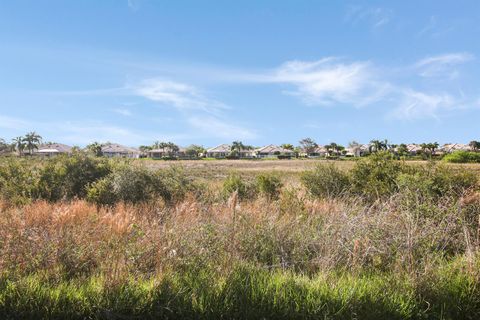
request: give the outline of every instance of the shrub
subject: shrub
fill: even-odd
[[[230,173],[225,180],[223,184],[223,195],[229,197],[232,193],[237,192],[240,199],[244,199],[253,198],[255,194],[254,186],[250,183],[243,180],[241,176],[237,173]]]
[[[444,156],[443,160],[446,162],[455,163],[480,163],[480,153],[464,151],[457,151],[452,153],[445,156]]]
[[[460,169],[454,170],[444,166],[433,163],[426,166],[411,168],[410,172],[400,174],[397,178],[397,185],[400,190],[407,190],[415,192],[419,196],[426,198],[437,199],[441,197],[453,197],[457,198],[463,195],[466,191],[475,187],[477,183],[478,179],[475,173]]]
[[[92,184],[88,191],[88,195],[87,199],[91,202],[101,205],[112,205],[119,201],[133,204],[152,201],[159,197],[168,203],[174,202],[183,199],[186,193],[193,190],[191,181],[187,178],[179,168],[172,168],[161,171],[153,172],[143,167],[127,166],[121,166],[116,168],[113,172],[104,178],[99,180]]]
[[[35,192],[35,186],[38,180],[37,173],[29,162],[15,159],[7,159],[0,164],[0,197],[4,200],[15,205],[28,203],[32,198]]]
[[[99,179],[103,178],[112,172],[113,166],[108,160],[104,159],[94,158],[81,153],[76,153],[70,157],[62,156],[50,159],[46,163],[40,170],[38,182],[36,188],[36,197],[50,201],[57,201],[61,199],[85,198],[87,195],[87,186]]]
[[[277,199],[283,184],[278,176],[271,174],[261,174],[257,176],[255,181],[257,190],[263,195],[270,199]]]
[[[386,196],[390,196],[398,190],[398,186],[396,180],[398,175],[408,170],[408,168],[402,163],[394,160],[392,155],[387,152],[379,152],[357,162],[351,172],[351,179],[352,183],[351,188],[354,193],[362,196],[368,201],[375,200]]]
[[[344,194],[349,189],[349,178],[348,174],[340,170],[333,164],[328,164],[326,165],[319,165],[313,170],[304,172],[301,176],[301,181],[311,195],[318,197],[335,197]]]

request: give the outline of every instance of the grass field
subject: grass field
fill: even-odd
[[[0,319],[193,319],[478,319],[480,315],[480,165],[428,164],[424,162],[398,162],[381,155],[358,161],[288,160],[135,161],[131,162],[115,161],[78,155],[73,157],[34,162],[30,159],[0,159]]]

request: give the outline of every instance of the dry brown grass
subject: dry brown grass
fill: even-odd
[[[225,271],[235,261],[250,262],[266,268],[292,269],[308,273],[331,269],[400,271],[421,275],[438,260],[460,254],[475,255],[480,246],[479,217],[480,200],[477,195],[472,195],[457,203],[446,201],[430,206],[425,213],[418,202],[406,204],[400,196],[368,206],[353,198],[322,200],[309,199],[302,191],[284,190],[276,202],[262,198],[241,202],[233,196],[228,201],[208,203],[198,201],[192,196],[174,206],[166,206],[162,202],[133,206],[121,204],[109,209],[96,207],[85,202],[57,203],[38,202],[18,208],[0,207],[0,269],[23,274],[41,270],[53,274],[66,274],[69,278],[101,273],[115,279],[127,276],[142,276],[189,266],[211,266]]]

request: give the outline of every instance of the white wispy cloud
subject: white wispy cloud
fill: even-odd
[[[134,88],[134,93],[145,98],[165,105],[172,106],[180,110],[199,110],[210,113],[215,114],[221,110],[228,109],[226,105],[213,99],[208,98],[197,88],[188,84],[160,79],[146,79]]]
[[[365,22],[370,24],[372,28],[377,28],[387,24],[392,20],[393,16],[393,11],[390,9],[379,7],[350,6],[349,6],[346,13],[345,17],[345,21],[353,25],[356,25],[361,22]]]
[[[129,8],[133,11],[135,11],[139,10],[140,6],[140,0],[127,0],[127,4]]]
[[[253,139],[257,137],[256,133],[251,130],[238,125],[233,124],[223,119],[218,118],[210,116],[193,116],[188,119],[188,123],[195,128],[200,131],[209,135],[210,136],[227,139]]]
[[[461,53],[451,53],[439,55],[431,56],[422,59],[417,62],[414,67],[418,70],[420,76],[425,77],[446,77],[452,79],[459,77],[459,72],[456,66],[465,63],[474,59],[474,55],[467,52]]]
[[[129,117],[132,116],[132,112],[128,109],[122,108],[116,108],[118,109],[113,109],[113,111],[121,115]]]
[[[104,142],[109,141],[129,145],[135,145],[142,141],[146,140],[145,133],[139,133],[124,127],[121,127],[98,121],[73,121],[60,124],[51,124],[50,128],[54,128],[55,132],[62,132],[62,140],[69,143],[84,145],[88,144],[94,141]],[[47,127],[44,131],[51,131]]]
[[[1,115],[0,116],[0,128],[17,130],[18,129],[27,129],[32,124],[28,121],[23,119],[12,117]]]
[[[444,92],[436,93],[429,93],[418,91],[411,89],[405,89],[400,92],[400,102],[394,109],[390,116],[399,119],[411,120],[429,118],[439,119],[439,115],[444,112],[455,110],[463,109],[467,108],[466,102],[463,98],[455,96],[449,93]]]
[[[288,84],[294,86],[295,90],[286,92],[299,97],[306,103],[312,105],[329,105],[337,103],[348,104],[356,106],[364,106],[380,99],[389,89],[389,84],[384,82],[379,82],[375,71],[369,62],[357,62],[343,63],[340,58],[329,57],[315,61],[288,61],[272,72],[264,75],[252,78],[253,81]]]

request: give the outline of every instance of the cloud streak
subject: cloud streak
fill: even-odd
[[[357,25],[358,23],[365,22],[371,25],[372,28],[378,28],[387,24],[392,20],[393,16],[393,10],[379,7],[349,6],[346,13],[345,17],[345,21],[353,25]]]
[[[171,106],[183,111],[190,110],[197,110],[213,114],[217,114],[221,111],[229,108],[228,106],[218,101],[208,98],[201,92],[196,87],[183,83],[160,79],[146,79],[133,89],[135,94],[167,106]]]
[[[455,66],[466,63],[474,59],[473,55],[469,53],[448,53],[450,54],[437,55],[424,58],[418,61],[414,66],[418,71],[420,76],[425,77],[447,77],[453,79],[459,75],[459,71],[455,67]]]

